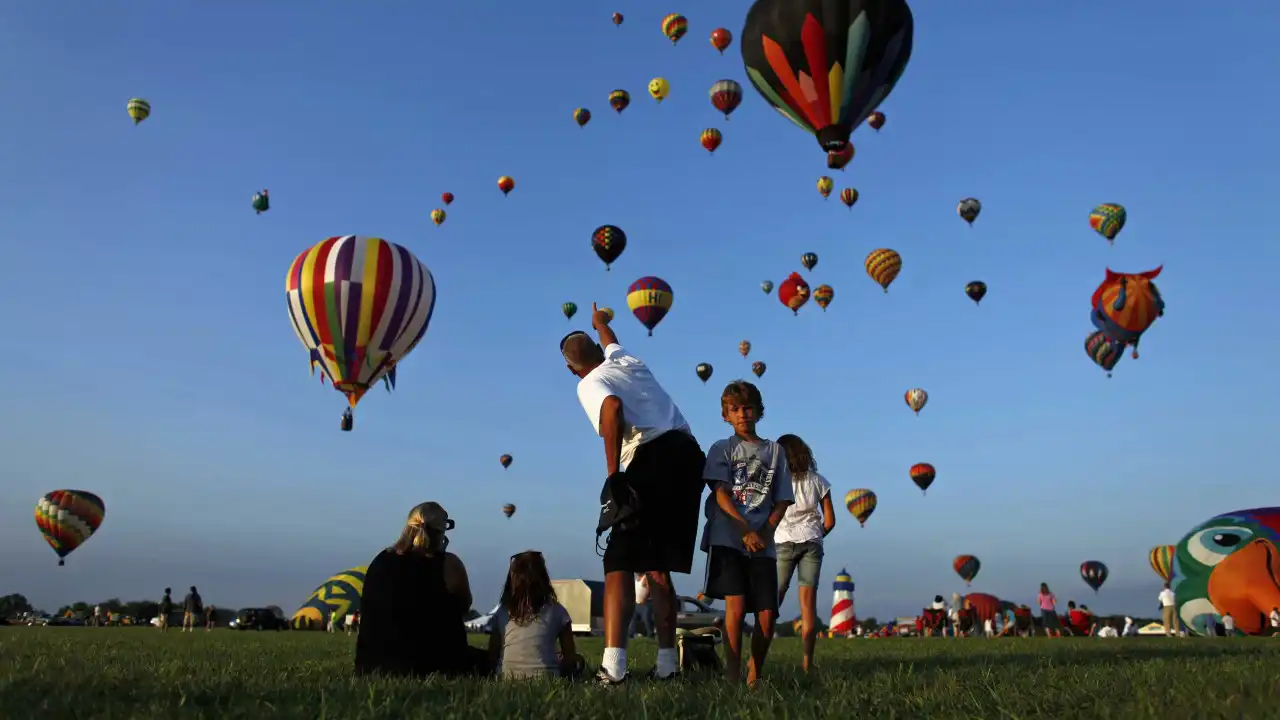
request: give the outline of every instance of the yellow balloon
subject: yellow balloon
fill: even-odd
[[[648,91],[653,98],[660,103],[669,93],[669,82],[663,78],[659,77],[651,80],[648,86]]]

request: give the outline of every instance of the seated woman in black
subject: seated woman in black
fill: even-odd
[[[454,523],[439,504],[428,501],[413,508],[399,539],[394,546],[379,553],[370,564],[366,573],[360,608],[361,624],[355,655],[356,675],[377,674],[421,677],[433,673],[457,676],[492,674],[492,665],[485,650],[468,645],[463,621],[473,601],[464,564],[456,555],[444,551],[448,544],[446,531],[453,529]]]

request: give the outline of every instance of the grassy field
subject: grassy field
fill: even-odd
[[[517,718],[951,718],[1161,718],[1280,718],[1280,642],[1263,639],[1001,639],[997,640],[905,639],[821,642],[816,674],[807,678],[798,670],[799,641],[784,638],[775,642],[765,683],[753,690],[727,687],[719,678],[691,678],[663,685],[634,679],[624,690],[550,682],[365,681],[349,677],[355,638],[303,632],[268,633],[220,631],[164,635],[150,629],[116,629],[0,627],[0,717],[6,720],[80,718]],[[655,646],[640,640],[631,649],[633,672],[647,670],[654,660]],[[602,650],[599,641],[586,640],[583,651],[594,664]]]

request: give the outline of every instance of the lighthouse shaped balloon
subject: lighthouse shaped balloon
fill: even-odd
[[[853,635],[856,618],[854,600],[853,596],[855,585],[852,578],[846,570],[842,569],[835,578],[833,586],[833,605],[829,628],[832,635]]]

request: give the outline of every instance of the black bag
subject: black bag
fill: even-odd
[[[605,481],[600,494],[600,514],[596,530],[597,546],[599,548],[599,538],[602,534],[616,530],[631,531],[639,528],[639,516],[641,509],[640,498],[632,486],[627,480],[625,472],[620,471],[610,475]]]

